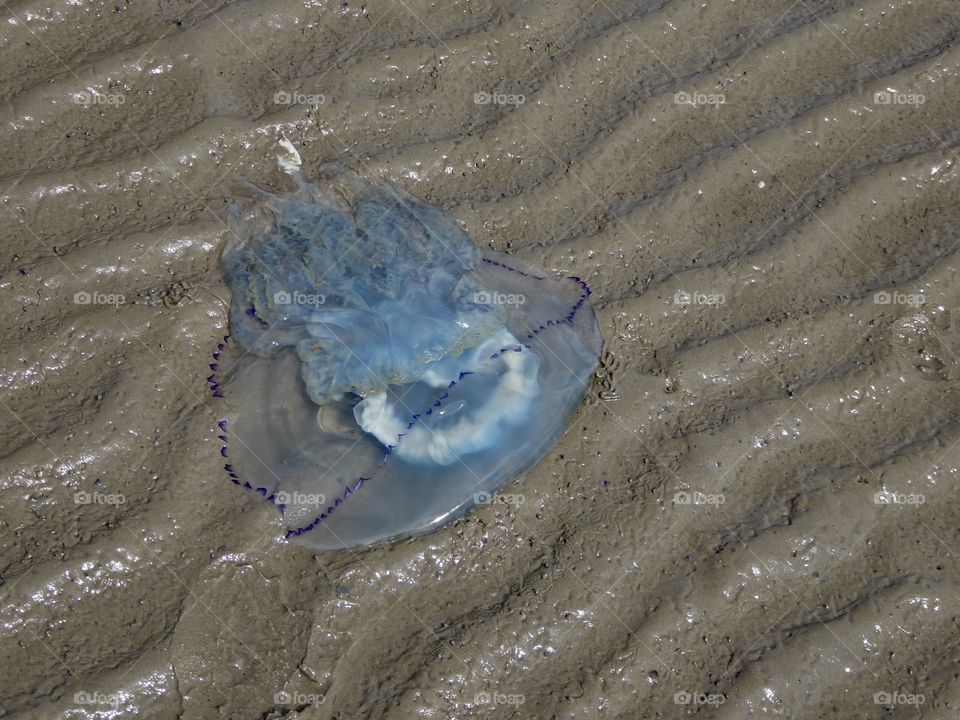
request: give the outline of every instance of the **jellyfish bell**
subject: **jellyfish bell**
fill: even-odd
[[[370,183],[340,166],[321,166],[317,181],[304,178],[299,157],[286,152],[286,165],[295,187],[289,192],[247,191],[232,219],[235,240],[224,251],[221,266],[232,293],[229,340],[223,345],[212,382],[222,400],[221,436],[229,479],[277,505],[289,540],[318,549],[350,547],[423,533],[447,523],[536,463],[558,440],[581,401],[600,356],[602,342],[586,284],[577,278],[553,278],[516,258],[477,248],[454,216],[383,182]]]

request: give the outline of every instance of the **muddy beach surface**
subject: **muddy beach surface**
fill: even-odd
[[[951,0],[588,1],[331,3],[311,0],[125,2],[8,0],[0,33],[0,569],[0,715],[21,718],[839,718],[955,718],[960,710],[960,445],[960,170],[960,6]],[[233,182],[282,185],[275,158],[280,137],[290,138],[308,166],[336,159],[370,178],[381,176],[460,217],[477,243],[588,281],[606,343],[601,367],[568,432],[548,456],[499,498],[429,536],[370,548],[319,554],[284,542],[276,512],[227,481],[207,382],[211,352],[228,329],[228,295],[218,265]]]

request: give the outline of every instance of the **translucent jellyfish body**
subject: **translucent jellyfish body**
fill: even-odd
[[[370,184],[342,168],[323,166],[318,182],[309,182],[293,169],[294,191],[278,195],[254,188],[233,212],[234,240],[223,253],[222,270],[231,291],[230,334],[218,348],[210,381],[214,395],[223,399],[220,425],[225,471],[233,481],[277,505],[289,539],[320,550],[349,547],[428,532],[456,518],[541,459],[559,439],[584,395],[603,345],[584,282],[576,278],[553,278],[515,258],[477,248],[454,217],[385,183]]]

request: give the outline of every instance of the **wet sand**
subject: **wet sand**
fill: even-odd
[[[583,2],[123,2],[10,0],[0,32],[0,304],[0,579],[0,714],[20,718],[753,718],[953,718],[957,715],[960,626],[960,281],[960,170],[960,7],[953,1]],[[277,187],[283,180],[274,160],[279,137],[293,141],[307,166],[336,159],[371,177],[380,175],[461,217],[477,243],[589,281],[606,343],[602,366],[570,430],[545,460],[493,502],[429,536],[366,549],[318,554],[284,543],[275,511],[234,487],[224,476],[207,378],[212,347],[227,331],[228,293],[217,270],[232,182],[242,178]]]

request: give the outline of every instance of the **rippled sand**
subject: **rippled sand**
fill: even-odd
[[[9,0],[0,29],[0,175],[0,449],[1,709],[22,718],[680,718],[804,718],[957,717],[960,596],[960,284],[956,279],[960,217],[960,7],[953,0],[846,0],[515,2],[120,1]],[[232,181],[281,182],[273,157],[280,136],[290,137],[308,165],[335,158],[372,177],[379,174],[459,215],[478,242],[589,281],[607,345],[601,370],[569,432],[549,456],[501,499],[430,536],[373,549],[316,555],[283,543],[275,512],[226,481],[205,381],[211,349],[226,330],[227,292],[216,269]]]

